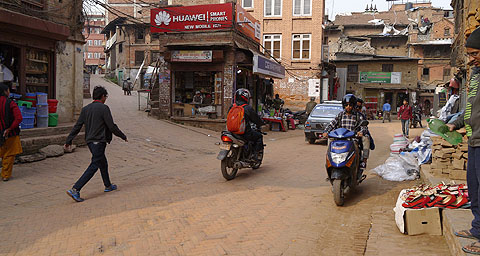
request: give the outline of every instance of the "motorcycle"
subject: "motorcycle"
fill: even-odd
[[[335,202],[338,207],[344,205],[344,200],[345,196],[349,191],[354,189],[358,185],[366,178],[361,167],[362,151],[360,147],[362,139],[356,136],[356,131],[362,126],[367,126],[369,122],[364,119],[353,131],[343,128],[336,129],[328,134],[328,137],[333,139],[328,148],[326,160],[326,168],[328,176],[327,180],[332,184],[332,190]]]
[[[421,119],[422,115],[420,110],[415,110],[413,114],[413,117],[411,121],[411,126],[416,129],[419,124],[421,128],[423,128],[422,121],[421,123],[422,117]]]
[[[222,143],[219,143],[220,147],[220,151],[217,157],[217,159],[221,161],[221,170],[223,177],[227,180],[231,180],[235,178],[237,173],[239,169],[246,168],[258,169],[261,166],[264,154],[264,149],[260,152],[255,152],[255,143],[251,141],[248,141],[241,136],[227,131],[223,131],[221,135]],[[253,159],[255,154],[257,154],[257,159]],[[259,131],[261,130],[255,129],[265,135],[266,133]],[[265,143],[263,146],[266,147]]]

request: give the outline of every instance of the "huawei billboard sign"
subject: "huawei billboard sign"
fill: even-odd
[[[200,5],[194,6],[171,7],[151,9],[151,32],[172,32],[195,31],[209,30],[228,29],[233,27],[233,7],[231,3],[225,4]]]

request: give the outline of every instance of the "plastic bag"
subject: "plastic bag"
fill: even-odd
[[[414,180],[420,177],[419,166],[417,160],[413,154],[409,153],[405,153],[400,155],[392,155],[386,160],[384,164],[377,167],[371,170],[374,173],[380,176],[384,179],[391,181],[395,181]]]

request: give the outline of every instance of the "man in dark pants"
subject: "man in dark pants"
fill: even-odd
[[[254,123],[259,130],[264,124],[261,118],[260,118],[252,107],[248,104],[251,96],[249,90],[241,88],[237,90],[235,94],[235,103],[239,106],[244,105],[244,115],[246,127],[245,128],[245,133],[242,135],[246,140],[255,142],[255,149],[256,153],[254,157],[258,158],[257,154],[262,152],[264,147],[263,144],[263,137],[262,133],[252,129],[251,127],[251,123]]]
[[[447,124],[451,131],[464,127],[467,131],[468,141],[467,183],[471,205],[471,209],[474,216],[472,223],[472,228],[469,230],[462,230],[455,233],[458,236],[478,240],[462,249],[466,252],[476,254],[480,254],[480,242],[477,242],[480,238],[480,207],[479,203],[480,191],[480,120],[480,56],[480,28],[477,28],[469,37],[466,42],[466,49],[469,60],[469,65],[473,66],[472,72],[467,91],[467,100],[465,112],[460,116],[451,124]]]
[[[410,121],[412,118],[412,108],[409,106],[407,98],[403,100],[403,104],[400,108],[398,112],[398,117],[401,121],[402,125],[402,131],[404,136],[408,138],[409,136],[409,131]]]
[[[67,193],[73,199],[78,202],[85,201],[80,196],[80,191],[85,184],[92,178],[98,169],[100,169],[105,188],[104,192],[109,192],[117,189],[116,185],[110,182],[108,171],[108,163],[105,154],[106,144],[111,142],[112,138],[112,133],[128,142],[126,135],[121,131],[113,121],[112,115],[108,106],[104,104],[108,96],[106,89],[100,86],[95,86],[93,93],[93,102],[83,108],[79,118],[68,137],[64,146],[66,151],[70,150],[71,145],[74,138],[80,131],[85,123],[85,138],[89,149],[92,154],[91,163],[84,173],[75,184]]]

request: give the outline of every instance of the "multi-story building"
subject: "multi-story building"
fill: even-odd
[[[108,76],[117,78],[120,85],[126,77],[135,82],[135,87],[149,86],[152,90],[151,97],[152,113],[162,117],[179,119],[183,122],[194,122],[208,124],[217,124],[220,129],[224,127],[225,118],[232,103],[233,93],[239,88],[249,88],[253,98],[251,105],[261,108],[269,96],[273,96],[273,78],[284,79],[285,68],[264,54],[261,49],[261,24],[253,16],[234,1],[210,0],[189,1],[185,0],[174,1],[165,1],[164,5],[141,3],[143,4],[135,7],[136,11],[132,13],[133,7],[123,3],[113,4],[109,1],[112,8],[107,16],[110,21],[103,30],[106,35],[106,67]],[[201,103],[192,104],[194,96],[201,96]],[[202,115],[218,120],[193,119]],[[152,75],[148,70],[157,70],[161,74]],[[138,13],[141,6],[141,16],[134,17],[133,13]],[[116,5],[123,8],[120,14],[118,9],[112,9]],[[305,45],[304,57],[310,50]],[[156,79],[144,79],[150,75]]]
[[[428,115],[434,104],[434,91],[437,86],[443,86],[448,83],[452,77],[450,63],[448,57],[451,48],[453,33],[453,22],[451,18],[452,12],[433,7],[429,1],[413,3],[392,4],[389,10],[384,12],[378,12],[372,5],[363,12],[353,13],[349,15],[337,15],[334,22],[330,23],[326,28],[325,37],[330,49],[329,60],[337,65],[338,87],[366,98],[369,103],[367,107],[380,110],[382,103],[388,100],[395,109],[405,98],[412,102],[419,100]],[[392,77],[388,80],[373,77],[379,75]],[[351,62],[362,59],[365,65]],[[372,60],[379,64],[375,69],[372,65]],[[399,79],[393,79],[392,76],[399,76]],[[364,76],[373,76],[368,79]]]
[[[262,40],[263,50],[279,61],[286,68],[287,72],[286,77],[280,80],[275,80],[275,91],[285,100],[288,107],[299,108],[303,108],[309,96],[309,87],[314,87],[319,84],[322,77],[322,46],[323,30],[322,26],[324,19],[324,1],[318,0],[238,0],[237,3],[247,10],[258,20],[262,26]],[[311,89],[310,95],[315,95],[320,96],[317,87],[317,91]],[[322,90],[322,98],[326,99],[329,95],[324,95]]]
[[[85,22],[85,27],[83,31],[83,34],[85,38],[84,57],[86,67],[89,73],[97,73],[95,74],[103,73],[102,69],[103,70],[105,62],[105,55],[104,51],[105,45],[105,34],[101,33],[105,25],[105,19],[104,15],[93,14],[87,16]]]

